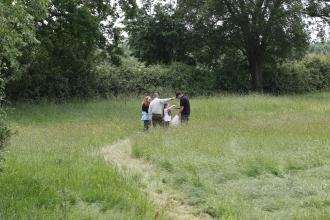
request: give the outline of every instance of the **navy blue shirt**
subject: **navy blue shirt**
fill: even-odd
[[[183,106],[184,108],[181,114],[182,115],[184,115],[189,116],[190,114],[190,105],[189,100],[186,96],[182,96],[180,100],[180,107]]]

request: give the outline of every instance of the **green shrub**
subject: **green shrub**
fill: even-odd
[[[199,66],[191,66],[181,63],[174,63],[170,65],[155,65],[146,67],[142,64],[132,59],[125,59],[123,67],[110,67],[105,64],[97,68],[97,89],[96,93],[102,96],[115,95],[132,95],[151,94],[156,91],[160,93],[162,97],[172,95],[174,91],[181,91],[190,96],[212,95],[221,92],[246,93],[252,90],[251,81],[247,62],[238,56],[235,58],[229,56],[224,58],[217,64],[211,68]],[[283,64],[278,64],[274,66],[265,65],[264,70],[264,91],[273,94],[299,94],[317,91],[328,91],[330,87],[330,58],[323,56],[316,56],[314,57],[306,57],[300,61],[289,61]]]
[[[100,64],[94,69],[88,69],[81,72],[63,75],[63,70],[56,68],[50,70],[44,69],[43,74],[33,72],[22,74],[20,79],[9,82],[6,86],[6,93],[11,100],[45,99],[52,100],[56,100],[69,99],[75,97],[86,99],[96,97],[122,97],[140,95],[150,95],[157,91],[162,97],[171,96],[177,91],[181,91],[188,96],[204,96],[213,95],[220,92],[241,93],[247,93],[252,90],[250,74],[247,61],[238,56],[225,56],[211,67],[195,66],[191,66],[181,63],[173,63],[170,65],[150,65],[147,67],[142,63],[130,58],[123,58],[123,65],[119,67],[114,66],[108,63],[104,62]],[[263,71],[263,77],[264,91],[273,94],[299,94],[317,91],[329,91],[330,87],[330,57],[318,55],[305,57],[302,61],[288,61],[282,64],[277,64],[273,66],[265,65]]]
[[[110,95],[117,96],[121,95],[144,94],[151,94],[157,91],[162,97],[172,95],[176,91],[181,91],[188,95],[194,96],[197,95],[207,95],[214,92],[216,79],[215,78],[215,73],[206,69],[199,67],[194,67],[179,63],[175,63],[169,66],[161,65],[155,65],[146,67],[140,63],[134,61],[126,60],[122,67],[110,67],[106,64],[98,66],[97,73],[97,81],[96,85],[98,96],[105,97]]]
[[[13,134],[12,130],[6,121],[6,113],[3,109],[2,102],[4,102],[4,95],[3,90],[4,80],[0,78],[0,105],[1,103],[0,110],[0,173],[4,172],[3,171],[3,169],[1,165],[5,159],[4,157],[5,151],[5,149],[9,142],[10,138]]]
[[[230,92],[237,93],[245,93],[252,90],[252,88],[248,64],[246,60],[243,57],[236,54],[237,55],[232,55],[226,56],[222,59],[220,65],[215,66],[214,70],[216,75],[216,89],[220,91]]]
[[[4,119],[5,114],[3,110],[1,108],[0,119],[0,173],[4,172],[1,164],[5,161],[5,156],[4,158],[5,152],[5,147],[7,146],[12,135],[13,134],[11,129],[7,122]]]
[[[264,91],[275,94],[299,94],[312,92],[319,91],[329,91],[330,85],[330,58],[323,56],[315,56],[313,57],[306,57],[301,61],[291,61],[286,63],[282,65],[272,66],[266,66],[264,69]]]

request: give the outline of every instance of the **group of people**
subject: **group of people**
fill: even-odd
[[[172,119],[171,115],[172,111],[172,108],[180,110],[176,115],[181,117],[181,123],[186,123],[189,121],[190,111],[190,106],[189,99],[180,92],[177,92],[175,97],[170,98],[160,99],[158,93],[153,93],[153,101],[149,95],[145,97],[142,103],[142,117],[141,119],[144,123],[144,130],[148,132],[151,122],[152,122],[153,127],[156,128],[157,124],[162,127],[165,126],[169,126]],[[177,99],[176,98],[180,99],[180,106],[173,105],[169,105],[169,101]]]

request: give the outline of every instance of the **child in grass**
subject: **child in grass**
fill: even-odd
[[[163,109],[164,115],[164,123],[165,127],[168,127],[170,123],[171,119],[171,108],[173,107],[177,107],[174,105],[171,106],[167,103],[165,103],[164,106],[164,111]]]

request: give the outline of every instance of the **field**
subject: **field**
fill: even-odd
[[[118,100],[97,100],[88,102],[76,101],[60,104],[47,103],[41,104],[13,104],[8,116],[11,126],[18,130],[18,135],[14,136],[5,156],[4,173],[0,175],[0,219],[143,219],[314,219],[330,219],[330,112],[330,93],[316,93],[302,96],[289,96],[277,97],[264,95],[204,97],[190,99],[192,112],[189,125],[143,132],[140,107],[142,99]],[[176,100],[170,103],[178,105],[180,101]]]

